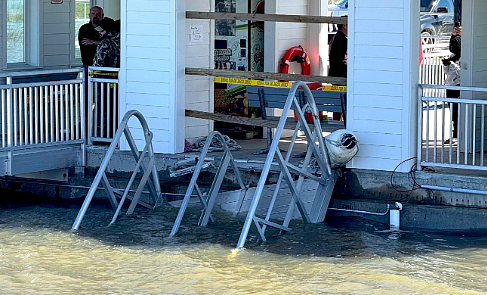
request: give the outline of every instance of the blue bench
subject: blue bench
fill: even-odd
[[[280,118],[274,117],[268,117],[266,113],[266,108],[272,108],[283,109],[289,93],[289,89],[281,88],[276,88],[257,86],[247,86],[247,92],[249,107],[255,107],[260,109],[261,113],[262,119],[267,120],[277,120]],[[346,92],[311,90],[312,93],[315,100],[318,111],[340,113],[342,113],[344,121],[325,120],[321,124],[324,132],[332,132],[339,129],[345,128],[346,124]],[[303,107],[307,102],[306,93],[302,90],[298,90],[296,94],[299,104]]]

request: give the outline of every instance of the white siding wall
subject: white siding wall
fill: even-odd
[[[473,19],[474,23],[473,30],[473,52],[472,75],[473,81],[472,86],[479,87],[487,87],[487,1],[478,0],[474,2],[474,14]],[[485,92],[481,96],[485,97]]]
[[[3,5],[4,5],[3,1],[5,0],[0,0],[0,69],[1,71],[4,65],[3,61],[4,55],[4,48],[3,30],[4,14],[4,10]]]
[[[462,65],[461,81],[463,86],[470,86],[487,88],[487,2],[480,0],[472,0],[468,1],[463,1],[462,36],[462,57],[461,61]],[[476,137],[476,151],[481,149],[480,143],[481,125],[481,112],[480,107],[477,107],[475,131]],[[462,98],[469,99],[485,99],[487,93],[475,92],[471,93],[467,92],[462,92]],[[469,152],[473,151],[471,145],[473,133],[467,134],[467,141],[469,144]],[[460,140],[465,140],[464,132],[460,132]],[[464,122],[464,109],[461,113],[461,122]],[[460,130],[464,129],[463,124],[460,124]],[[471,130],[473,122],[467,127]]]
[[[75,53],[71,49],[74,45],[74,36],[71,27],[74,26],[74,11],[71,15],[71,6],[74,10],[74,5],[70,5],[73,0],[64,0],[62,4],[51,4],[51,0],[43,0],[44,7],[43,24],[43,56],[41,59],[41,65],[43,65],[45,69],[65,68],[71,65],[71,54]]]
[[[308,25],[301,23],[265,22],[265,32],[266,36],[265,41],[265,71],[274,72],[278,71],[280,60],[286,51],[291,47],[301,45],[307,50],[308,38]],[[308,15],[308,0],[297,0],[293,1],[283,0],[276,0],[272,1],[266,1],[266,13],[273,14],[283,14]],[[270,36],[275,36],[275,38],[268,37]]]
[[[120,80],[121,94],[121,111],[122,115],[128,110],[137,109],[144,115],[154,135],[154,148],[156,152],[170,153],[181,152],[184,146],[184,58],[184,52],[176,52],[177,44],[183,46],[178,38],[184,38],[184,33],[176,31],[184,28],[184,6],[184,1],[168,0],[122,0],[121,67]],[[139,146],[142,146],[143,134],[139,131],[133,134]],[[136,131],[139,125],[134,121],[130,125]]]
[[[186,59],[185,64],[187,67],[204,68],[213,68],[213,48],[214,32],[212,24],[211,26],[212,21],[206,20],[195,20],[187,19],[185,27],[186,31],[185,37]],[[214,98],[213,77],[186,76],[186,86],[185,84],[186,93],[185,100],[187,109],[209,112],[213,112],[214,102]],[[207,136],[213,127],[212,121],[192,118],[185,118],[186,124],[186,140],[193,142],[200,137]],[[189,11],[211,11],[214,0],[199,0],[201,1],[186,0],[186,9]],[[203,42],[199,43],[191,43],[190,38],[190,26],[202,26],[204,34]]]
[[[353,168],[384,170],[392,170],[403,160],[415,156],[417,91],[418,75],[419,39],[411,36],[419,36],[419,2],[415,0],[351,0],[349,4],[349,20],[348,115],[347,127],[355,133],[360,143],[360,150],[349,166]],[[409,163],[400,166],[400,171],[409,171]]]

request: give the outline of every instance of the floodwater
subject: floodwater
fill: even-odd
[[[366,222],[360,219],[331,221],[324,224],[307,225],[297,222],[291,224],[293,231],[283,236],[272,230],[268,231],[269,242],[259,243],[253,230],[244,250],[234,251],[243,222],[243,217],[234,218],[226,213],[214,213],[216,222],[205,228],[195,227],[200,209],[189,210],[176,237],[170,239],[169,234],[177,212],[175,208],[165,207],[149,212],[141,208],[132,216],[121,216],[115,225],[107,227],[112,212],[106,199],[99,200],[90,207],[79,232],[69,231],[81,204],[55,199],[40,201],[19,197],[6,197],[2,193],[0,200],[0,294],[483,294],[487,293],[487,233],[469,232],[450,234],[428,233],[412,231],[391,232],[381,225]]]

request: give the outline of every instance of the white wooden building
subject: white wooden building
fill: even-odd
[[[214,21],[186,19],[185,11],[214,11],[214,0],[185,1],[169,0],[103,0],[98,1],[84,1],[105,7],[105,16],[121,19],[121,63],[119,80],[120,88],[120,115],[131,109],[142,111],[154,133],[154,149],[160,153],[178,153],[183,151],[185,138],[190,140],[207,135],[214,125],[208,121],[185,117],[184,108],[212,112],[213,108],[213,81],[211,77],[185,76],[185,67],[213,68]],[[399,162],[418,155],[418,94],[420,38],[419,15],[419,0],[349,0],[348,23],[348,128],[356,134],[361,144],[360,153],[349,163],[349,168],[392,171]],[[76,3],[83,1],[65,0],[60,4],[53,4],[51,0],[15,0],[25,5],[25,55],[21,66],[7,63],[7,2],[12,0],[0,0],[0,59],[1,73],[5,76],[14,71],[66,69],[81,66],[75,51],[75,31]],[[276,72],[279,60],[288,47],[303,44],[311,58],[313,75],[325,75],[328,51],[327,38],[327,25],[265,22],[265,72]],[[462,86],[487,87],[487,2],[483,0],[464,0],[463,28]],[[327,15],[327,0],[266,0],[265,9],[267,14]],[[203,38],[201,42],[191,42],[189,26],[203,26]],[[403,171],[409,171],[410,167],[406,165],[399,167]],[[142,140],[142,134],[136,134],[136,140]]]

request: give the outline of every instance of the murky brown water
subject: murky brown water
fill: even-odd
[[[80,206],[59,201],[42,204],[30,201],[16,202],[0,198],[0,294],[248,294],[487,294],[487,233],[460,233],[445,235],[410,231],[388,232],[385,227],[357,220],[335,221],[317,225],[292,224],[293,232],[283,235],[270,231],[270,240],[260,245],[254,235],[244,251],[234,251],[243,221],[222,213],[216,214],[217,222],[205,228],[195,228],[199,211],[195,210],[186,215],[181,230],[174,239],[168,236],[178,209],[165,207],[148,213],[142,210],[130,217],[122,216],[114,226],[107,227],[112,212],[104,199],[90,208],[79,232],[73,233],[69,230]]]

